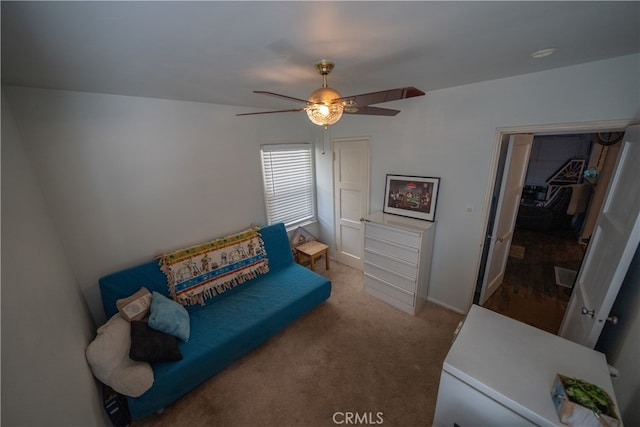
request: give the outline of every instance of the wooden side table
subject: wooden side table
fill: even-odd
[[[315,264],[315,260],[323,255],[324,255],[325,259],[325,266],[328,271],[330,267],[329,263],[328,250],[329,247],[327,245],[317,241],[311,241],[298,246],[295,249],[296,257],[296,261],[300,261],[302,257],[302,259],[310,259],[310,266],[311,270],[314,270]]]

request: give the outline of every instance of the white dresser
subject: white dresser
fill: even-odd
[[[364,266],[364,278],[365,290],[372,295],[412,315],[417,314],[427,298],[435,223],[376,212],[365,218]]]
[[[552,401],[551,392],[556,373],[581,379],[602,387],[612,398],[617,407],[615,396],[605,356],[601,353],[473,304],[443,364],[433,425],[434,427],[503,426],[567,426],[560,421]]]

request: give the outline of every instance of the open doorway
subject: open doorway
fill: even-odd
[[[608,176],[613,172],[618,147],[604,146],[594,132],[548,134],[535,134],[526,166],[526,177],[521,184],[522,189],[517,216],[503,265],[503,274],[500,278],[500,284],[491,293],[483,295],[482,288],[491,272],[487,271],[487,256],[492,238],[494,221],[501,221],[490,214],[487,227],[487,241],[480,266],[474,302],[512,318],[555,334],[559,329],[570,299],[575,278],[580,268],[608,183]],[[504,136],[501,145],[493,201],[501,198],[500,190],[502,177],[506,176],[509,168],[508,147],[514,140]],[[599,177],[590,177],[590,173],[584,171],[599,171]]]

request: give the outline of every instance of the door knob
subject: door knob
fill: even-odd
[[[618,324],[618,320],[617,316],[610,316],[609,318],[608,316],[606,320],[610,322],[614,325],[616,325]]]
[[[593,318],[595,314],[595,310],[589,310],[585,307],[582,307],[581,312],[582,315],[588,315]]]

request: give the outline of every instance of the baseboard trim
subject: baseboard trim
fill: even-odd
[[[445,303],[431,297],[427,297],[428,301],[448,309],[463,315],[466,315],[468,311],[464,311],[458,308]]]

